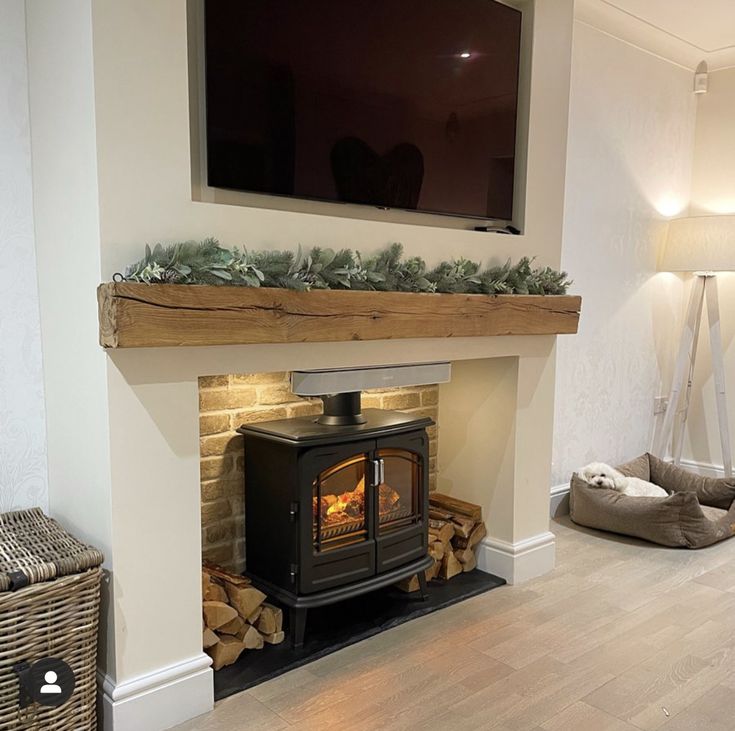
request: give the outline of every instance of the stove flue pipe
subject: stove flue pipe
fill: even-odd
[[[323,403],[323,413],[317,420],[319,424],[334,426],[357,425],[366,423],[366,419],[361,412],[361,391],[354,391],[341,393],[322,395],[320,397]]]

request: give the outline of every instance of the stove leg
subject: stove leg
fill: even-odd
[[[291,607],[289,615],[289,627],[291,635],[291,644],[293,649],[298,649],[303,646],[304,640],[307,612],[307,608],[299,608]]]
[[[422,601],[426,601],[428,598],[427,584],[425,571],[420,571],[417,575],[420,591]]]

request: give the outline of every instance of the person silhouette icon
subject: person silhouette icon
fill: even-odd
[[[45,657],[34,662],[30,667],[31,677],[27,678],[28,688],[32,687],[31,702],[35,702],[43,706],[59,708],[67,703],[74,693],[76,685],[76,680],[74,672],[69,664],[59,658]]]
[[[41,687],[40,694],[62,694],[62,689],[57,683],[58,676],[56,672],[51,670],[45,673],[44,678],[46,684]]]

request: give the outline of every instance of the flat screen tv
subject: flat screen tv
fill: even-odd
[[[521,12],[494,0],[205,0],[206,125],[208,184],[214,187],[276,195],[489,219],[511,220],[512,214],[521,21]]]

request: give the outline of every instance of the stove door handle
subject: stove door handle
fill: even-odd
[[[385,463],[383,458],[378,459],[379,469],[379,478],[378,485],[384,484],[385,480]]]
[[[373,470],[373,473],[371,487],[377,487],[380,483],[380,477],[381,473],[380,466],[380,459],[372,459],[371,462]]]

